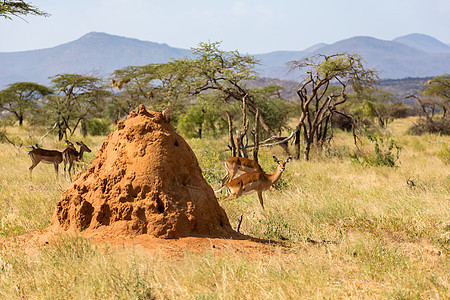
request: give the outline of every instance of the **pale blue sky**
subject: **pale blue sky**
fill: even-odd
[[[256,54],[279,50],[302,50],[320,42],[331,43],[355,36],[370,36],[385,40],[389,40],[412,33],[423,33],[434,37],[445,43],[450,43],[450,0],[286,0],[165,0],[30,0],[33,4],[52,15],[48,18],[38,17],[26,17],[27,22],[17,18],[12,20],[0,19],[0,52],[20,51],[51,47],[74,40],[89,32],[94,31],[168,44],[173,47],[189,49],[197,46],[199,42],[222,41],[223,50],[238,50],[242,53]]]

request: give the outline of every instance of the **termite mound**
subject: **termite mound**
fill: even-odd
[[[125,122],[119,123],[116,131],[110,134],[102,145],[91,165],[85,173],[78,174],[70,186],[63,194],[56,206],[50,229],[55,230],[73,230],[113,234],[147,234],[155,237],[170,238],[189,236],[221,236],[225,237],[236,234],[231,227],[226,213],[219,205],[212,189],[204,179],[195,154],[185,140],[175,132],[170,123],[170,116],[164,113],[148,111],[141,105],[138,113],[132,111]]]

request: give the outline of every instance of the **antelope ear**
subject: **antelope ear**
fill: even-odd
[[[277,162],[275,163],[279,164],[279,160],[275,157],[277,156],[273,156],[274,162]]]
[[[286,160],[286,163],[290,162],[292,159],[292,157],[288,157]]]
[[[81,146],[82,144],[82,142],[76,142],[77,145]]]

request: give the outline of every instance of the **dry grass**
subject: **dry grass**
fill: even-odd
[[[30,253],[23,250],[19,243],[2,244],[2,240],[14,241],[15,236],[46,227],[62,191],[68,187],[69,180],[62,176],[56,181],[52,165],[37,165],[31,182],[27,168],[31,164],[24,148],[20,151],[6,144],[0,144],[0,243],[0,292],[0,298],[55,299],[102,299],[106,298],[133,299],[163,298],[176,299],[338,299],[346,298],[363,299],[448,299],[450,295],[449,273],[450,223],[450,170],[446,156],[450,138],[431,135],[416,137],[405,134],[410,119],[395,121],[390,127],[391,134],[402,148],[396,168],[363,166],[352,162],[348,155],[352,152],[351,137],[344,133],[338,134],[333,153],[328,156],[317,156],[309,162],[295,161],[289,164],[276,190],[264,194],[266,210],[261,210],[256,194],[221,203],[235,228],[241,213],[243,217],[241,232],[258,237],[285,241],[285,246],[275,244],[270,252],[256,250],[250,254],[231,247],[216,251],[208,249],[202,252],[187,251],[176,259],[167,259],[162,248],[160,253],[151,253],[140,248],[118,248],[100,247],[81,237],[66,237]],[[224,140],[217,141],[211,146],[208,141],[191,140],[190,143],[196,153],[208,181],[216,187],[224,173],[222,165]],[[276,169],[271,157],[274,150],[279,159],[284,156],[276,149],[265,149],[260,153],[263,167],[268,173]],[[91,138],[87,143],[95,153],[101,142],[101,138]],[[49,141],[48,147],[60,147],[57,141]],[[414,182],[414,187],[407,184],[408,178]]]

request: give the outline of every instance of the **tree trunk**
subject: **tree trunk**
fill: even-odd
[[[310,127],[309,132],[305,126],[303,127],[304,133],[304,142],[305,146],[304,155],[304,159],[307,161],[309,161],[310,155],[311,146],[312,146],[314,138],[313,133],[310,131],[312,130]]]
[[[58,135],[59,141],[63,140],[64,136],[64,132],[65,133],[62,127],[60,122],[57,123],[58,125],[57,124],[58,128]]]
[[[244,143],[244,140],[248,141],[247,135],[248,127],[249,123],[247,119],[246,108],[247,107],[246,102],[246,96],[244,96],[242,100],[243,102],[241,109],[243,117],[242,132],[239,133],[237,139],[239,138],[239,142],[237,141],[238,145],[238,150],[239,156],[243,157],[248,158],[248,155],[246,150],[247,144],[248,143]]]
[[[226,111],[227,119],[228,119],[229,129],[229,140],[230,144],[229,147],[231,151],[231,156],[234,157],[236,156],[236,147],[234,141],[233,134],[232,123],[232,119],[230,114],[229,111]]]
[[[82,120],[81,125],[81,132],[84,138],[85,136],[86,138],[88,131],[87,133],[87,128],[86,121],[84,120]]]
[[[253,154],[253,158],[257,163],[258,161],[259,141],[259,123],[258,121],[260,112],[258,107],[256,112],[254,130],[254,143]]]
[[[300,148],[301,130],[301,126],[299,123],[296,128],[297,130],[297,132],[295,134],[295,159],[299,160],[300,158]]]

